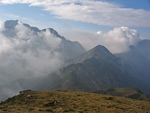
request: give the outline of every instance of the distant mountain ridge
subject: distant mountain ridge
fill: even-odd
[[[80,55],[86,51],[80,43],[76,41],[72,41],[68,40],[64,37],[58,34],[58,32],[52,28],[49,28],[40,30],[39,28],[31,26],[28,24],[20,22],[22,21],[16,20],[8,20],[4,22],[4,27],[5,25],[6,30],[2,32],[8,37],[12,37],[16,36],[16,32],[15,27],[20,23],[24,24],[22,25],[26,27],[35,33],[42,32],[46,32],[46,30],[51,31],[49,32],[58,38],[60,38],[62,40],[60,46],[60,48],[59,48],[63,55],[65,59],[66,60],[71,59],[79,55]]]
[[[108,89],[107,89],[95,91],[95,93],[102,94],[110,95],[124,97],[133,99],[142,100],[150,101],[150,96],[148,95],[146,95],[138,89],[136,88],[110,88]]]
[[[59,73],[54,73],[48,77],[47,78],[47,83],[45,79],[45,86],[43,83],[43,87],[40,88],[43,89],[43,88],[50,89],[55,89],[72,90],[91,91],[100,89],[104,89],[112,87],[137,87],[142,88],[146,86],[142,84],[141,84],[139,80],[134,77],[129,75],[127,70],[125,68],[120,59],[115,56],[108,51],[104,46],[99,45],[94,48],[83,54],[75,59],[71,64],[64,68],[59,71]],[[52,79],[55,80],[57,79],[59,82],[56,83],[50,80]],[[50,86],[52,85],[48,85],[48,81],[51,81],[53,87]],[[39,85],[38,89],[40,87]]]
[[[137,45],[131,48],[128,52],[124,53],[116,54],[117,57],[120,57],[126,66],[126,68],[131,76],[133,76],[140,80],[141,80],[141,82],[147,83],[147,86],[150,87],[150,81],[149,83],[150,77],[150,68],[149,70],[150,66],[150,40],[141,40]]]

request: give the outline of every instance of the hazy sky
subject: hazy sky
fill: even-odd
[[[145,38],[150,38],[150,0],[0,0],[0,21],[4,21],[10,19],[18,19],[22,21],[38,27],[41,28],[46,28],[51,27],[57,30],[58,32],[63,33],[67,32],[71,30],[77,30],[81,31],[94,32],[96,33],[98,31],[107,32],[115,27],[119,27],[123,26],[135,29],[140,32],[140,35]]]

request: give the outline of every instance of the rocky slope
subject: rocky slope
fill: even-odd
[[[51,74],[45,81],[42,88],[41,85],[37,86],[37,88],[41,87],[41,89],[55,89],[72,90],[91,91],[95,90],[104,89],[112,87],[130,87],[147,88],[135,78],[129,75],[127,71],[119,58],[118,58],[112,54],[104,47],[99,45],[82,55],[78,57],[68,66],[59,71],[59,72]],[[48,83],[48,81],[51,81],[51,83]],[[54,79],[53,80],[53,81],[50,80]],[[57,81],[57,82],[55,81],[56,79]]]

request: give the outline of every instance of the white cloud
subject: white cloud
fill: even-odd
[[[96,46],[97,45],[103,45],[111,51],[111,52],[116,53],[124,52],[129,50],[129,46],[134,45],[135,45],[139,42],[140,38],[139,34],[136,30],[132,29],[130,29],[127,27],[118,27],[120,28],[115,28],[112,30],[106,33],[101,33],[103,32],[98,31],[98,33],[94,33],[81,31],[74,31],[67,33],[63,33],[64,36],[68,37],[68,39],[74,41],[78,41],[88,50]]]
[[[134,45],[136,45],[139,41],[140,39],[139,34],[136,30],[127,28],[128,27],[121,27],[119,28],[115,28],[111,31],[107,32],[109,33],[103,34],[103,35],[101,39],[100,38],[101,43],[103,43],[107,48],[108,46],[109,50],[115,53],[117,53],[124,52],[129,50],[129,46]]]
[[[1,31],[7,29],[3,26],[2,28],[0,25],[0,73],[0,85],[7,82],[21,78],[26,78],[36,76],[43,76],[48,75],[52,72],[58,69],[62,66],[63,62],[62,54],[61,53],[58,49],[61,42],[61,39],[51,34],[49,30],[43,31],[36,33],[23,25],[20,21],[15,28],[16,36],[12,37],[6,37],[4,33],[2,32]]]
[[[102,33],[102,31],[97,31],[97,34],[101,35]]]
[[[3,31],[4,27],[3,21],[2,23],[0,20],[0,32]]]
[[[150,27],[150,11],[148,10],[139,9],[125,8],[122,7],[117,4],[108,2],[91,0],[0,0],[0,3],[3,4],[8,4],[21,3],[28,4],[31,6],[39,6],[43,7],[43,9],[50,12],[51,13],[55,14],[57,18],[69,19],[79,21],[87,22],[96,24],[100,25],[113,26],[113,27],[120,26],[135,26],[146,27]]]

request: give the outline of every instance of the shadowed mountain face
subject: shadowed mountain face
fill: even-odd
[[[150,40],[143,40],[141,41],[140,41],[136,47],[136,50],[143,56],[148,60],[149,60],[150,63]]]
[[[142,81],[141,82],[147,83],[147,86],[150,87],[150,81],[149,83],[150,77],[150,40],[144,40],[140,41],[137,45],[137,46],[131,48],[130,51],[129,51],[125,53],[117,54],[117,56],[121,58],[124,62],[124,63],[126,66],[126,68],[131,76],[133,76],[138,79]]]

